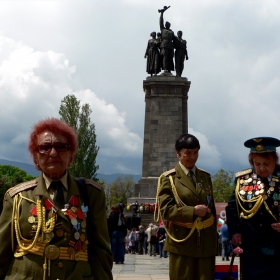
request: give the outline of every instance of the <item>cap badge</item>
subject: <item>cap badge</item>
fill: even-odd
[[[264,150],[264,146],[262,145],[257,145],[256,147],[256,151],[263,151]]]

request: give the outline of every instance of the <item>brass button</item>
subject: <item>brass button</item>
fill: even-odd
[[[59,262],[58,264],[58,268],[63,268],[63,266],[64,266],[62,262]]]

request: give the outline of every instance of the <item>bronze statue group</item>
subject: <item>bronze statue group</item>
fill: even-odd
[[[177,77],[181,77],[184,67],[184,60],[188,60],[187,43],[182,37],[183,33],[182,31],[178,31],[176,37],[173,32],[170,28],[171,24],[169,22],[163,23],[163,13],[170,7],[164,7],[164,9],[158,11],[161,13],[159,24],[161,32],[156,33],[154,30],[150,35],[152,38],[148,42],[144,58],[147,58],[146,72],[150,74],[151,76],[156,75],[162,71],[160,70],[164,70],[163,75],[172,75],[170,71],[174,71],[174,64],[173,60],[174,56],[174,49],[175,51],[175,68]]]

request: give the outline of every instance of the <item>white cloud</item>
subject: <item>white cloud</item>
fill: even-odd
[[[95,93],[88,89],[83,91],[75,92],[76,97],[86,103],[90,104],[92,111],[91,120],[95,123],[97,135],[97,141],[100,148],[100,156],[113,157],[113,158],[130,157],[137,157],[139,158],[142,154],[142,149],[143,141],[138,134],[129,131],[129,130],[125,123],[126,121],[126,116],[125,112],[119,112],[116,107],[112,104],[107,104],[104,99],[99,99]]]
[[[41,119],[48,117],[58,117],[58,111],[62,98],[68,94],[75,94],[78,100],[84,103],[89,103],[92,110],[91,120],[96,124],[96,132],[100,149],[100,156],[111,158],[112,157],[140,157],[141,153],[142,139],[135,133],[130,131],[125,124],[126,112],[119,112],[117,108],[112,104],[107,104],[104,99],[99,99],[97,95],[90,90],[81,90],[77,92],[72,92],[73,76],[76,71],[76,67],[69,64],[69,61],[63,53],[56,53],[52,51],[36,51],[20,42],[4,37],[0,37],[0,43],[1,47],[0,52],[0,93],[1,97],[0,110],[0,128],[3,133],[0,134],[0,157],[5,159],[26,161],[29,156],[27,152],[27,144],[29,132],[32,125]]]
[[[204,169],[209,172],[210,172],[218,168],[222,168],[221,158],[221,154],[218,149],[219,148],[215,145],[210,143],[206,136],[199,132],[191,128],[189,128],[189,133],[195,136],[199,140],[200,144],[199,158],[197,164],[198,167]]]

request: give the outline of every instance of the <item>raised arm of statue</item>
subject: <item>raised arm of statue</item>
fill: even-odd
[[[164,27],[163,12],[162,11],[160,17],[159,21],[160,29],[162,30]]]
[[[168,6],[164,6],[163,9],[158,9],[159,14],[160,13],[164,13],[169,7],[170,9],[170,6],[166,7]]]

